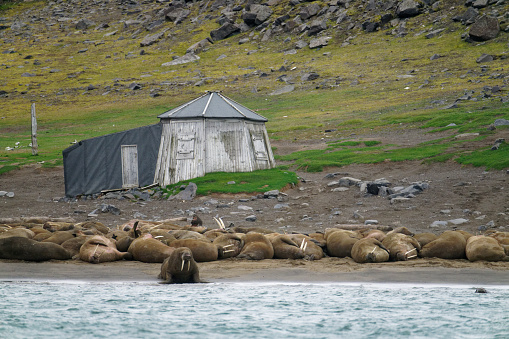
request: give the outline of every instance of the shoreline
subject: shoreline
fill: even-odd
[[[441,285],[463,285],[472,287],[491,286],[509,286],[509,264],[503,263],[494,266],[487,263],[476,265],[465,260],[453,261],[457,264],[444,267],[441,259],[431,260],[418,259],[411,262],[396,262],[384,264],[352,264],[351,259],[325,258],[319,261],[307,262],[273,259],[256,262],[239,260],[233,261],[228,260],[199,263],[201,281],[213,283],[293,283],[384,284]],[[91,264],[79,261],[68,261],[28,262],[12,260],[0,260],[0,282],[41,282],[56,281],[100,283],[122,282],[157,283],[161,281],[157,276],[160,270],[161,264],[155,263],[150,264],[132,261],[123,261],[99,264]]]

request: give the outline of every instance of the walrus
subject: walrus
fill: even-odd
[[[130,245],[127,252],[132,253],[133,259],[139,261],[147,263],[161,263],[168,257],[169,257],[174,250],[174,248],[166,245],[159,241],[155,239],[149,234],[146,234],[141,237],[134,239]]]
[[[481,260],[488,261],[509,261],[509,256],[507,256],[503,247],[496,239],[488,236],[479,235],[470,237],[467,241],[465,251],[467,259],[472,262]]]
[[[273,236],[267,236],[271,242],[274,252],[273,258],[278,259],[301,259],[305,257],[303,249],[294,241],[287,235],[281,234],[277,234]]]
[[[244,241],[244,246],[241,252],[237,257],[242,259],[257,260],[269,259],[273,258],[274,254],[274,250],[271,243],[263,234],[257,233],[249,233],[244,235],[243,239]]]
[[[330,256],[343,258],[346,257],[351,257],[351,250],[353,246],[356,242],[362,238],[362,237],[358,232],[345,230],[335,230],[337,231],[327,232],[326,231],[327,251]]]
[[[61,231],[66,231],[74,229],[74,225],[73,223],[65,222],[60,222],[46,221],[43,226],[43,228],[48,230],[52,232]]]
[[[50,237],[43,240],[40,242],[52,242],[60,245],[67,240],[74,238],[76,236],[76,232],[74,231],[55,231]]]
[[[79,223],[75,225],[75,228],[80,229],[84,230],[82,231],[89,230],[95,233],[96,234],[101,235],[105,235],[109,233],[111,231],[108,227],[101,223],[96,221],[87,221],[85,222]]]
[[[113,240],[112,240],[100,235],[96,235],[91,237],[81,246],[79,254],[79,258],[83,261],[92,263],[96,263],[109,262],[125,259],[129,260],[133,257],[131,253],[127,252],[122,252],[118,251]]]
[[[351,256],[354,261],[358,263],[375,263],[384,262],[388,261],[390,256],[389,252],[381,242],[375,238],[363,238],[356,242],[353,246],[351,252]]]
[[[57,260],[67,260],[71,258],[70,254],[60,245],[50,242],[45,243],[36,241],[25,237],[11,237],[0,239],[0,259],[14,259],[30,261],[45,261],[54,259]]]
[[[192,251],[188,248],[184,247],[180,247],[175,249],[169,257],[165,259],[161,267],[161,271],[157,278],[163,279],[165,284],[174,283],[198,283],[200,282],[198,266],[194,260]]]
[[[381,242],[386,236],[386,235],[383,231],[375,229],[371,229],[361,232],[364,238],[373,238]]]
[[[495,238],[501,245],[509,245],[509,232],[493,231],[489,231],[491,232],[486,232],[485,235],[491,237]]]
[[[412,236],[415,234],[409,230],[405,227],[404,226],[400,226],[388,232],[387,235],[395,233],[399,233],[407,235]]]
[[[274,233],[274,231],[265,228],[255,227],[248,227],[236,226],[230,229],[233,230],[231,231],[238,233],[243,233],[245,234],[250,233],[269,234]]]
[[[390,259],[394,261],[405,261],[413,258],[417,258],[418,253],[421,249],[419,242],[411,236],[401,233],[391,233],[386,236],[382,242],[383,246],[389,251],[390,255]]]
[[[73,260],[75,256],[79,255],[81,246],[91,237],[93,236],[90,235],[82,235],[67,240],[60,245],[67,250],[70,254]]]
[[[288,234],[288,237],[298,244],[303,251],[305,255],[304,259],[311,260],[318,260],[324,257],[324,252],[322,248],[321,243],[317,240],[309,236],[302,234],[294,233],[296,234]]]
[[[462,233],[455,231],[445,231],[435,240],[423,246],[419,254],[422,257],[433,257],[445,259],[463,259],[466,257],[465,253],[466,241],[465,237]]]
[[[189,230],[172,230],[168,232],[177,239],[189,239],[204,240],[208,241],[209,239],[204,235],[198,232]]]
[[[438,237],[438,236],[432,233],[426,232],[424,233],[419,233],[414,235],[413,237],[418,241],[421,246],[422,247],[431,242],[432,241],[436,240]]]
[[[232,233],[225,233],[227,234],[222,234],[218,236],[213,240],[213,244],[218,248],[218,258],[221,259],[235,257],[239,255],[244,245],[244,240],[238,234]]]
[[[325,234],[321,232],[313,232],[315,233],[310,233],[306,235],[308,236],[316,241],[316,244],[322,248],[326,248],[326,245]]]
[[[156,239],[162,242],[167,245],[169,245],[171,242],[176,240],[176,238],[167,231],[169,230],[159,229],[154,229],[150,231],[150,234]]]
[[[177,239],[168,245],[174,248],[183,247],[187,247],[192,251],[194,260],[198,262],[205,262],[214,261],[218,259],[218,249],[216,245],[215,245],[207,239],[206,240],[188,239]]]
[[[0,233],[0,238],[17,237],[23,237],[31,239],[35,236],[35,233],[29,229],[17,227],[18,228],[12,228]]]

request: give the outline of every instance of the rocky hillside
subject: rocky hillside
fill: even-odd
[[[175,99],[177,95],[190,97],[205,90],[224,90],[230,95],[237,93],[280,94],[295,91],[345,89],[365,100],[425,102],[438,98],[478,100],[495,97],[507,101],[506,87],[509,80],[506,64],[509,32],[509,2],[502,0],[421,0],[386,1],[340,0],[306,2],[301,0],[240,0],[178,1],[160,0],[26,1],[0,12],[0,51],[2,122],[13,126],[30,101],[42,103],[48,113],[76,109],[94,109],[121,102],[146,102],[163,95],[165,101],[154,101],[147,105],[166,105],[170,102],[181,103],[184,99]],[[365,111],[376,110],[377,107],[362,106]]]

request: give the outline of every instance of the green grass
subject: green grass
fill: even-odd
[[[492,169],[501,170],[509,167],[509,145],[506,141],[506,143],[501,144],[498,150],[491,150],[491,147],[479,150],[466,154],[460,156],[455,160],[462,164],[469,164],[478,167],[486,167],[486,169]]]
[[[260,193],[272,190],[282,190],[290,185],[297,185],[298,181],[297,175],[293,172],[279,168],[265,170],[260,170],[252,172],[236,173],[218,172],[206,174],[204,177],[196,178],[180,182],[176,184],[166,186],[163,190],[166,193],[173,195],[179,192],[179,186],[192,182],[197,185],[197,195],[207,195],[211,193],[228,193],[232,194],[241,193]],[[227,183],[234,181],[234,184]]]

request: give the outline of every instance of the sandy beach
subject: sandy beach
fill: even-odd
[[[264,260],[260,261],[226,260],[202,263],[198,263],[201,279],[206,282],[261,282],[328,283],[332,282],[343,283],[385,283],[449,285],[453,284],[468,285],[474,287],[492,285],[502,285],[509,286],[509,262],[481,262],[471,263],[466,260],[418,259],[404,262],[391,262],[380,264],[358,264],[349,258],[325,258],[317,261],[293,260]],[[108,282],[159,282],[157,278],[161,265],[144,263],[133,261],[122,261],[99,264],[91,264],[79,261],[53,261],[37,263],[12,260],[0,260],[0,281],[79,281],[103,283]]]

